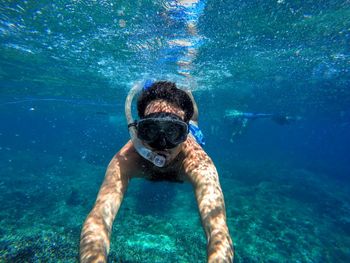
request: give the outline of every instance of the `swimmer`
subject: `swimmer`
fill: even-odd
[[[100,189],[94,206],[85,221],[82,229],[80,243],[80,262],[106,262],[110,247],[110,238],[114,219],[120,207],[124,195],[127,189],[129,181],[133,178],[143,178],[148,180],[157,181],[187,182],[192,184],[197,202],[202,224],[207,238],[207,262],[232,262],[234,254],[232,242],[226,220],[226,215],[224,199],[219,180],[218,172],[213,162],[200,145],[202,137],[198,125],[198,113],[196,104],[191,94],[176,87],[175,83],[164,81],[159,81],[147,85],[139,83],[132,88],[126,100],[125,109],[131,139],[112,159],[107,169],[104,181]],[[132,117],[131,108],[133,98],[138,92],[137,109],[140,120],[135,121]],[[193,127],[196,132],[192,133]]]
[[[258,119],[265,119],[267,118],[272,120],[276,123],[280,125],[285,125],[300,119],[300,117],[296,117],[280,114],[262,113],[258,113],[242,112],[235,110],[226,110],[225,113],[225,118],[232,119],[249,119],[253,120]]]
[[[246,127],[247,127],[248,121],[252,120],[261,119],[271,119],[271,120],[279,125],[286,125],[301,119],[301,117],[297,116],[296,117],[282,114],[261,113],[257,113],[243,112],[235,110],[226,110],[224,116],[225,121],[226,123],[230,123],[233,128],[230,139],[231,144],[233,142],[233,138],[238,134],[242,134]]]

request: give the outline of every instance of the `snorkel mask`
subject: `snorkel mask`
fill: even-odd
[[[125,111],[130,137],[137,152],[144,158],[148,160],[158,167],[163,167],[166,163],[166,157],[151,150],[144,145],[142,141],[146,142],[151,147],[158,150],[171,149],[175,147],[182,142],[186,140],[189,129],[187,123],[181,120],[181,118],[174,114],[163,112],[152,113],[146,116],[139,121],[135,121],[132,116],[131,107],[133,99],[137,93],[141,92],[143,88],[148,89],[152,84],[149,82],[144,83],[139,82],[133,86],[128,95],[125,104]]]
[[[142,119],[138,121],[136,125],[138,138],[145,142],[153,148],[159,150],[170,149],[174,148],[178,145],[186,140],[189,131],[188,126],[186,122],[182,121],[180,117],[174,114],[165,112],[155,112],[157,113],[152,113],[146,116]]]

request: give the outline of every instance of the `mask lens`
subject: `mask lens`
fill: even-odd
[[[187,127],[180,122],[178,122],[172,121],[174,122],[170,122],[164,129],[164,131],[166,135],[167,140],[173,144],[177,144],[183,141],[184,138],[187,134]]]
[[[148,119],[143,119],[139,121],[137,126],[138,132],[138,137],[148,143],[160,145],[160,141],[164,148],[170,149],[173,148],[181,142],[185,141],[188,131],[188,127],[186,123],[182,121],[166,118],[146,118]],[[166,145],[164,146],[164,142]]]
[[[144,121],[140,121],[138,125],[138,137],[142,140],[143,140],[147,142],[153,141],[157,139],[159,135],[160,130],[157,124],[149,120],[142,120]]]

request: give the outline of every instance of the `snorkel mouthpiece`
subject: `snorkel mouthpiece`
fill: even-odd
[[[125,113],[128,125],[130,137],[133,144],[137,152],[144,158],[148,160],[158,167],[164,167],[166,163],[166,158],[162,155],[160,155],[152,151],[144,146],[142,142],[137,136],[136,124],[132,116],[131,110],[131,106],[133,99],[136,94],[140,92],[145,85],[141,82],[138,82],[133,86],[131,90],[130,90],[125,102]]]
[[[160,155],[155,155],[154,160],[153,158],[153,162],[156,166],[161,167],[163,167],[164,166],[166,162],[166,158],[164,156]]]
[[[158,167],[162,167],[164,166],[166,162],[166,158],[164,156],[160,155],[157,154],[148,149],[137,144],[139,146],[135,146],[136,149],[140,155],[151,162]]]

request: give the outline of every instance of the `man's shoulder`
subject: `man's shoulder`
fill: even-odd
[[[186,158],[194,158],[193,155],[196,154],[202,154],[208,156],[208,155],[205,151],[197,142],[194,137],[190,136],[189,135],[187,139],[184,143],[183,148],[182,146],[182,151]]]
[[[184,170],[187,174],[188,173],[195,169],[202,167],[203,168],[207,167],[212,166],[214,165],[210,157],[209,156],[200,145],[196,142],[194,138],[188,138],[185,143],[183,150],[184,157],[183,164]]]
[[[131,141],[128,141],[113,157],[109,164],[109,168],[117,168],[127,173],[131,176],[139,170],[138,166],[142,161],[142,159],[136,151]]]

